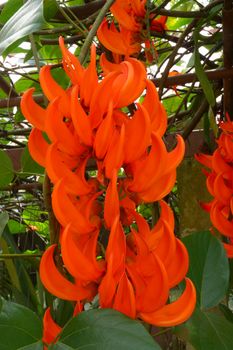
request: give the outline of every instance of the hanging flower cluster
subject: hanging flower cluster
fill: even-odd
[[[174,220],[171,208],[161,199],[171,191],[176,179],[176,169],[184,154],[184,142],[181,137],[177,137],[177,146],[168,153],[162,138],[166,130],[167,122],[166,112],[159,100],[156,88],[146,77],[145,65],[132,57],[118,64],[110,63],[103,54],[100,60],[104,76],[99,82],[96,70],[96,58],[95,45],[91,49],[91,58],[89,66],[85,68],[80,64],[78,59],[66,49],[62,38],[60,38],[60,46],[63,56],[63,67],[71,81],[71,85],[66,91],[53,79],[49,66],[42,67],[40,74],[40,84],[49,102],[48,106],[45,110],[33,101],[33,89],[28,90],[23,96],[21,106],[23,114],[34,126],[29,138],[29,149],[33,158],[44,167],[53,184],[52,203],[54,213],[61,226],[59,245],[52,245],[45,252],[40,263],[40,277],[47,290],[59,298],[77,302],[78,307],[81,302],[91,301],[98,294],[100,308],[113,308],[132,318],[138,318],[157,326],[173,326],[183,322],[189,318],[195,306],[196,294],[192,282],[185,276],[188,269],[188,256],[185,246],[174,236]],[[136,210],[138,203],[160,201],[160,218],[152,230],[145,219]],[[185,279],[185,290],[177,300],[168,304],[170,289]],[[89,169],[91,162],[97,170],[95,177]],[[63,262],[58,267],[55,261],[55,249],[57,258]],[[44,319],[52,322],[49,310]],[[134,103],[144,94],[143,103]],[[51,339],[44,334],[45,342]],[[56,328],[53,337],[60,328]]]
[[[210,218],[213,225],[224,237],[223,242],[224,247],[226,250],[228,257],[233,258],[233,123],[227,115],[227,122],[221,122],[220,127],[223,131],[217,141],[218,146],[212,155],[208,155],[202,154],[196,155],[196,159],[210,170],[203,170],[207,178],[206,181],[208,192],[215,198],[209,203],[202,203],[203,209],[210,213]]]
[[[148,26],[152,31],[164,32],[166,29],[166,24],[167,16],[161,16],[157,19],[153,18],[147,18],[146,13],[146,0],[116,0],[110,9],[114,18],[118,23],[117,27],[113,20],[110,24],[106,18],[100,26],[97,33],[99,41],[109,50],[113,53],[116,61],[118,61],[117,55],[131,56],[137,54],[141,51],[141,46],[143,42],[146,48],[145,52],[148,60],[153,61],[153,56],[151,52],[156,52],[152,42],[150,38],[148,38]]]

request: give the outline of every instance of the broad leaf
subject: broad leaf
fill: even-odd
[[[0,54],[2,54],[5,49],[17,40],[21,38],[34,32],[42,27],[45,22],[43,15],[43,0],[28,0],[4,25],[0,32]]]
[[[24,1],[25,0],[8,0],[4,6],[2,12],[1,10],[0,18],[0,22],[1,24],[5,24],[15,13],[22,5],[23,7]]]
[[[224,297],[228,288],[229,278],[229,266],[227,257],[224,248],[220,241],[209,232],[198,232],[184,238],[183,241],[188,250],[190,261],[188,274],[196,286],[197,294],[197,300],[201,308],[210,308],[216,306]]]
[[[233,350],[233,324],[228,321],[222,316],[218,314],[211,312],[205,312],[197,309],[191,318],[184,324],[180,326],[176,327],[176,334],[180,337],[186,341],[190,342],[196,350]]]
[[[27,345],[34,344],[39,341],[42,337],[42,323],[35,313],[34,313],[29,309],[21,305],[11,302],[3,300],[3,304],[0,313],[0,350],[14,350],[18,349]]]
[[[97,309],[83,312],[69,322],[62,331],[60,339],[60,343],[63,343],[69,346],[73,349],[77,349],[85,348],[85,350],[117,350],[121,349],[134,350],[156,350],[160,349],[159,345],[155,343],[154,339],[149,334],[140,322],[133,320],[114,310],[110,309]],[[53,347],[57,350],[62,348]]]
[[[4,151],[0,150],[0,186],[6,186],[12,181],[14,176],[13,167],[11,160],[7,154]]]

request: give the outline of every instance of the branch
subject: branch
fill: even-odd
[[[69,9],[63,8],[63,9],[69,16],[70,12],[73,12],[74,13],[76,17],[80,20],[84,19],[88,17],[100,9],[105,5],[106,1],[107,0],[99,0],[80,6],[71,6],[67,8]],[[63,14],[59,11],[55,14],[54,19],[65,20],[65,18]]]
[[[186,74],[181,74],[174,76],[170,77],[166,77],[166,79],[162,78],[158,78],[152,79],[152,82],[158,87],[162,80],[163,82],[163,86],[166,87],[170,87],[176,85],[185,85],[188,83],[192,83],[194,79],[198,81],[198,79],[195,73],[188,73]],[[228,69],[222,68],[219,69],[206,71],[205,72],[207,76],[210,80],[220,80],[224,78],[226,78],[233,77],[233,68]],[[0,99],[0,108],[4,108],[8,107],[19,106],[22,97],[20,96],[18,97],[6,99]],[[37,103],[42,103],[43,101],[43,95],[36,95],[35,94],[34,99]]]
[[[98,29],[106,14],[111,6],[115,1],[116,0],[107,0],[106,2],[100,11],[87,36],[81,49],[80,55],[79,56],[79,60],[81,64],[84,63],[85,59],[89,49]]]

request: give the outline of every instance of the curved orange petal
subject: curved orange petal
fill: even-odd
[[[91,147],[93,142],[92,137],[92,131],[90,122],[90,118],[87,116],[80,103],[78,99],[78,87],[77,85],[72,89],[71,96],[71,115],[74,126],[75,129],[81,141],[85,144]]]
[[[169,288],[171,288],[175,286],[181,282],[184,278],[187,272],[188,272],[189,262],[189,258],[187,250],[183,243],[178,239],[177,238],[175,239],[176,243],[176,248],[174,253],[167,265],[165,265],[166,270],[168,277],[169,284]]]
[[[65,178],[65,182],[66,188],[68,192],[77,195],[84,195],[89,193],[92,191],[92,187],[85,178],[85,171],[86,165],[88,158],[84,159],[79,165],[75,172],[72,171],[72,167],[67,165],[64,157],[63,161],[63,154],[58,150],[57,143],[54,143],[49,146],[46,158],[46,169],[49,176],[51,180],[54,184],[61,178]]]
[[[77,147],[77,140],[70,130],[67,123],[64,121],[64,117],[62,112],[59,108],[60,100],[57,98],[50,103],[47,109],[47,116],[45,124],[45,130],[49,138],[52,143],[59,142],[59,148],[65,152],[69,153],[76,156],[78,150]]]
[[[29,136],[28,143],[28,148],[30,153],[32,157],[37,163],[43,167],[47,166],[45,161],[47,152],[48,151],[49,145],[43,136],[42,131],[36,128],[33,128]]]
[[[225,206],[216,201],[212,206],[211,208],[210,215],[211,220],[213,224],[217,229],[220,233],[228,237],[233,237],[233,222],[232,220],[230,221],[223,215],[222,210],[224,207]]]
[[[110,73],[111,72],[116,71],[120,71],[121,69],[121,65],[118,63],[114,63],[109,61],[107,58],[105,53],[102,53],[100,57],[100,65],[103,71],[104,75],[106,75]]]
[[[145,97],[142,103],[142,104],[146,109],[150,117],[152,125],[152,130],[162,137],[165,132],[167,127],[167,115],[165,109],[161,103],[159,99],[158,93],[156,88],[152,81],[146,79],[146,87],[147,89]]]
[[[143,289],[138,289],[137,280],[137,274],[132,272],[134,265],[130,266],[130,271],[128,270],[129,266],[127,266],[127,271],[129,271],[130,277],[135,288],[136,298],[136,304],[137,312],[149,312],[153,311],[162,306],[167,302],[168,296],[169,291],[167,274],[163,264],[158,257],[150,253],[145,256],[139,256],[137,260],[141,259],[140,264],[137,264],[135,273],[137,271],[144,281],[145,285]]]
[[[110,228],[113,224],[116,218],[119,218],[120,212],[119,203],[119,199],[117,187],[117,173],[114,169],[112,178],[110,182],[106,191],[106,193],[104,205],[104,217],[105,223],[107,228]]]
[[[131,42],[132,40],[132,32],[122,28],[120,32],[116,29],[114,22],[112,22],[109,26],[109,23],[105,20],[104,20],[99,27],[97,33],[98,40],[100,41],[102,45],[112,52],[116,53],[116,54],[129,56],[136,53],[140,51],[140,46],[141,45],[136,42]]]
[[[84,234],[92,232],[96,227],[90,222],[89,218],[86,217],[84,212],[79,210],[72,201],[70,197],[67,193],[65,187],[65,182],[63,178],[56,183],[52,195],[52,204],[55,215],[60,224],[65,227],[70,223],[72,224],[72,228],[79,234]]]
[[[98,85],[98,77],[96,71],[96,48],[94,44],[92,44],[91,49],[91,59],[89,64],[83,75],[82,83],[80,86],[80,95],[81,99],[85,106],[90,106],[91,98],[92,100],[93,90],[94,92]]]
[[[40,130],[44,131],[44,125],[46,118],[46,110],[45,110],[34,101],[32,95],[35,89],[36,88],[30,88],[30,89],[26,91],[23,95],[21,100],[20,107],[25,118],[34,126]]]
[[[130,281],[125,273],[124,273],[120,280],[118,284],[116,293],[114,298],[113,307],[116,310],[134,319],[136,316],[136,305],[134,289]]]
[[[167,163],[168,165],[165,173],[167,173],[173,170],[178,167],[178,166],[181,162],[184,156],[185,150],[185,144],[184,140],[181,135],[177,135],[177,144],[173,150],[169,152],[168,151],[167,159]]]
[[[111,143],[109,147],[103,163],[105,170],[105,176],[109,179],[111,179],[115,170],[117,170],[118,171],[121,167],[123,163],[124,157],[124,152],[125,132],[125,127],[124,123],[121,127],[120,132],[116,129],[115,129],[113,134]]]
[[[114,131],[114,123],[112,114],[113,112],[113,107],[111,102],[110,102],[108,111],[106,116],[101,123],[98,128],[95,137],[94,144],[94,148],[96,156],[99,159],[103,159],[109,147],[110,146]]]
[[[43,322],[43,336],[42,341],[47,344],[54,343],[57,339],[59,334],[62,330],[62,326],[61,328],[53,319],[51,315],[50,308],[49,306],[44,313]]]
[[[109,106],[112,100],[113,105],[114,109],[116,105],[116,101],[118,101],[118,97],[120,93],[120,90],[118,89],[113,90],[113,85],[115,80],[120,73],[119,71],[115,71],[110,73],[98,84],[98,86],[94,92],[92,98],[90,108],[90,117],[91,125],[92,129],[97,128],[101,122],[104,116],[109,110]]]
[[[140,192],[144,191],[148,188],[150,188],[151,184],[162,176],[165,171],[167,167],[167,156],[166,158],[167,153],[166,148],[163,141],[159,135],[152,133],[152,146],[150,152],[146,157],[134,162],[132,165],[133,179],[131,183],[129,184],[128,189],[133,192]]]
[[[153,250],[153,253],[157,255],[163,263],[167,271],[167,265],[168,267],[169,263],[173,264],[173,261],[176,250],[176,239],[173,231],[170,226],[165,220],[161,220],[161,222],[163,229],[163,234],[158,238],[155,246]],[[153,229],[153,235],[150,236],[156,235],[156,233]],[[152,236],[151,238],[151,242],[152,240]]]
[[[106,257],[107,265],[107,270],[109,265],[109,260],[110,262],[112,258],[113,259],[111,269],[113,276],[116,280],[118,283],[120,279],[125,270],[125,266],[126,246],[126,238],[121,223],[119,222],[119,218],[116,218],[113,223],[111,229],[105,257]]]
[[[56,247],[56,243],[47,249],[44,253],[41,259],[39,272],[41,280],[46,289],[52,294],[58,297],[65,300],[80,300],[89,298],[90,294],[89,290],[77,285],[73,284],[60,273],[55,265],[53,255]]]
[[[67,75],[68,75],[71,80],[73,84],[80,84],[82,80],[84,72],[85,69],[82,66],[79,61],[72,53],[68,51],[64,44],[64,40],[63,37],[59,37],[59,45],[62,52],[63,58],[63,67]]]
[[[50,71],[51,67],[52,66],[46,65],[41,68],[40,73],[40,84],[42,89],[44,93],[50,102],[51,101],[55,99],[55,98],[60,96],[61,97],[60,108],[64,114],[64,116],[69,116],[70,112],[69,111],[69,101],[68,96],[66,92],[53,78]]]
[[[144,65],[139,61],[133,58],[128,57],[127,60],[120,63],[121,69],[121,74],[115,79],[113,87],[120,91],[119,98],[116,105],[119,108],[124,107],[134,102],[138,98],[139,98],[146,86],[146,70]]]
[[[224,248],[226,252],[228,258],[233,258],[233,244],[225,243],[223,243]]]
[[[130,14],[130,9],[129,7],[127,12],[127,1],[124,1],[124,3],[122,3],[118,1],[116,1],[111,7],[110,9],[112,14],[123,27],[131,31],[136,32],[141,30],[141,25],[136,20],[136,13],[134,16],[132,12]]]
[[[150,143],[151,135],[151,127],[149,115],[143,105],[137,104],[138,109],[125,125],[126,130],[125,131],[125,135],[124,158],[124,162],[129,163],[134,161],[142,156],[145,152]]]
[[[73,276],[80,279],[84,281],[97,281],[102,274],[103,270],[99,269],[97,264],[95,264],[96,260],[96,249],[98,234],[98,230],[88,239],[92,241],[92,248],[89,244],[89,247],[92,249],[88,252],[88,256],[83,253],[83,247],[79,247],[77,243],[74,239],[75,234],[71,229],[71,223],[65,229],[62,234],[61,243],[61,250],[62,258],[67,269]]]
[[[171,191],[174,186],[176,179],[176,170],[175,170],[170,173],[165,175],[162,175],[160,179],[151,184],[151,186],[144,191],[143,192],[139,192],[138,194],[143,201],[150,203],[148,202],[158,201],[162,199],[164,197]]]
[[[214,194],[216,198],[220,201],[225,204],[228,204],[230,199],[232,198],[232,188],[229,188],[224,180],[223,175],[224,174],[218,174],[214,182]]]
[[[113,265],[113,256],[111,256],[108,260],[107,269],[106,273],[102,279],[98,289],[100,302],[100,306],[103,308],[112,308],[113,304],[113,300],[116,290],[118,281],[113,277],[112,267]]]
[[[179,298],[179,299],[172,303],[164,306],[160,309],[154,312],[148,313],[140,312],[138,316],[148,323],[160,327],[170,327],[175,326],[184,322],[190,317],[194,310],[196,302],[196,291],[194,286],[190,279],[186,278],[186,287],[183,293]]]
[[[227,163],[224,159],[221,154],[221,151],[218,147],[214,152],[212,158],[212,162],[213,170],[217,173],[227,173],[231,174],[232,172],[232,167],[228,164]]]

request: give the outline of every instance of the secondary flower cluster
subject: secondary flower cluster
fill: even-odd
[[[118,24],[117,27],[113,20],[110,24],[106,19],[105,19],[100,26],[97,33],[99,41],[109,50],[114,54],[114,58],[118,61],[117,55],[131,56],[132,55],[137,54],[141,51],[142,43],[145,43],[145,50],[147,58],[149,61],[153,60],[153,51],[156,52],[151,40],[148,36],[148,28],[155,31],[162,32],[166,29],[166,22],[167,18],[166,16],[162,16],[157,19],[153,18],[147,18],[146,13],[146,0],[116,0],[110,8],[111,12]]]
[[[203,203],[202,207],[210,213],[210,218],[213,225],[224,237],[223,242],[224,247],[226,250],[228,257],[233,258],[233,122],[227,117],[227,121],[220,124],[222,132],[217,141],[218,146],[212,155],[208,155],[202,154],[196,155],[196,160],[211,170],[203,170],[207,178],[206,182],[209,193],[215,198],[209,203]]]
[[[49,102],[48,107],[44,109],[34,102],[32,97],[33,89],[28,90],[23,96],[21,106],[23,114],[34,126],[29,138],[29,149],[33,158],[44,167],[54,186],[52,196],[52,204],[55,215],[61,226],[59,245],[52,245],[45,252],[41,260],[40,271],[41,280],[49,292],[62,299],[74,301],[78,303],[92,300],[98,294],[100,308],[113,308],[132,318],[138,318],[158,326],[172,326],[188,320],[195,306],[195,289],[191,281],[185,277],[188,267],[188,255],[185,247],[174,235],[174,221],[172,211],[162,198],[168,194],[174,185],[177,167],[184,155],[184,142],[181,137],[177,137],[177,145],[172,151],[168,152],[162,139],[167,125],[166,113],[160,101],[155,87],[146,77],[146,71],[143,64],[134,58],[129,58],[119,64],[109,63],[104,55],[100,59],[104,77],[99,82],[96,70],[96,60],[95,45],[91,49],[91,59],[88,68],[81,66],[77,58],[66,49],[62,37],[59,44],[63,55],[63,67],[71,81],[71,85],[66,91],[53,79],[49,66],[42,67],[40,75],[40,84]],[[159,220],[151,230],[146,220],[136,210],[138,203],[159,201],[161,210]],[[170,290],[185,278],[186,284],[183,294],[175,301],[167,305]],[[55,249],[57,258],[63,261],[58,268],[54,258]],[[96,176],[90,169],[91,165],[97,169]],[[144,94],[142,103],[134,103]],[[49,320],[51,315],[48,311],[45,318]],[[43,137],[45,133],[50,141]]]

